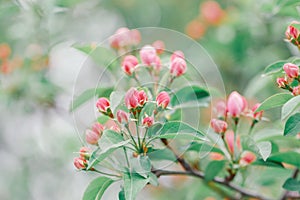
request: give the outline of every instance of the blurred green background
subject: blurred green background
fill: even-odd
[[[162,27],[185,33],[199,42],[207,51],[219,68],[224,80],[227,92],[237,90],[250,97],[262,100],[278,91],[272,80],[260,76],[261,71],[270,63],[300,54],[296,49],[284,41],[285,28],[292,20],[299,19],[299,13],[296,6],[300,2],[285,0],[217,0],[210,6],[203,6],[206,1],[200,0],[191,0],[187,1],[177,0],[62,0],[0,0],[0,43],[8,45],[12,52],[6,60],[1,60],[0,87],[0,153],[2,160],[0,171],[0,200],[31,199],[80,199],[86,186],[93,176],[82,173],[77,173],[72,164],[73,153],[82,144],[74,127],[88,127],[93,118],[92,114],[77,116],[75,125],[74,115],[69,113],[69,106],[72,99],[73,87],[82,64],[87,57],[71,47],[76,42],[89,43],[102,41],[111,35],[120,27],[126,26],[130,28],[151,27]],[[201,191],[216,198],[221,198],[209,188],[198,181],[191,190],[189,186],[193,183],[192,178],[182,185],[180,178],[164,178],[160,189],[147,188],[143,194],[147,195],[144,199],[152,199],[153,193],[155,199],[166,199],[166,194],[173,193],[172,199],[203,199]],[[84,90],[95,84],[91,80],[98,80],[93,73],[99,69],[91,63],[90,69],[84,72],[87,80],[79,84]],[[177,195],[188,189],[193,191],[188,197]],[[286,171],[275,170],[269,173],[279,173],[287,177]],[[175,186],[179,192],[174,193],[170,186]],[[118,185],[110,191],[119,190]],[[211,17],[211,22],[206,16]]]

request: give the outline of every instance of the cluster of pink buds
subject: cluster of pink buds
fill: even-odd
[[[215,105],[214,109],[217,117],[212,119],[210,123],[212,128],[215,133],[220,134],[226,146],[228,151],[231,155],[234,162],[241,160],[241,165],[245,165],[245,162],[249,164],[256,160],[256,156],[254,160],[248,159],[244,159],[241,154],[239,158],[235,157],[238,153],[242,152],[242,149],[239,136],[237,133],[237,128],[241,117],[247,117],[252,119],[252,123],[250,129],[251,130],[257,122],[262,119],[263,111],[256,112],[257,108],[261,105],[259,103],[255,104],[250,110],[248,107],[248,103],[245,97],[241,95],[238,92],[234,91],[228,96],[227,102],[223,101],[218,101]],[[222,159],[214,155],[210,157],[215,160],[216,159]]]
[[[298,27],[300,23],[296,21],[295,21],[291,23],[288,27],[285,33],[286,37],[287,40],[298,47],[299,49],[300,45],[300,32],[298,28],[296,27],[298,24]]]
[[[81,147],[79,153],[79,154],[81,156],[74,158],[73,164],[74,162],[74,165],[77,169],[82,170],[86,169],[88,165],[88,161],[91,153],[93,151],[90,148],[86,147]]]
[[[288,90],[293,93],[294,96],[300,95],[300,82],[299,71],[299,67],[296,65],[292,63],[286,63],[285,65],[284,63],[283,69],[285,73],[285,75],[286,76],[277,78],[277,83],[280,88]]]
[[[137,46],[141,41],[141,35],[139,31],[135,29],[129,30],[128,28],[124,27],[123,28],[119,28],[115,33],[110,39],[110,43],[111,47],[119,51],[120,52],[125,51]]]

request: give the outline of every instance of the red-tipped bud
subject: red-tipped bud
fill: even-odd
[[[85,169],[87,164],[85,159],[84,159],[80,157],[76,157],[75,159],[74,157],[74,162],[73,162],[75,167],[80,170],[83,169]]]
[[[285,79],[286,78],[280,77],[279,78],[278,77],[276,81],[278,85],[278,87],[283,88],[285,88],[288,83],[287,82]]]
[[[227,103],[227,110],[229,114],[233,117],[239,117],[240,114],[245,110],[247,106],[247,102],[245,98],[246,97],[241,96],[238,92],[234,91],[229,95]]]
[[[79,153],[80,151],[80,158],[85,159],[89,159],[90,155],[92,150],[90,148],[86,147],[81,147]]]
[[[168,105],[170,101],[170,98],[168,93],[164,91],[162,92],[161,92],[157,95],[156,100],[158,106],[160,107],[160,106],[165,109]]]
[[[223,133],[227,130],[227,126],[228,126],[226,122],[222,120],[214,119],[212,119],[211,122],[211,126],[216,133]]]
[[[292,25],[288,26],[288,27],[285,33],[286,37],[288,40],[293,40],[291,39],[297,40],[297,39],[299,35],[299,30],[293,26]]]
[[[94,132],[101,136],[104,130],[105,129],[103,125],[98,122],[97,122],[93,124],[92,129]]]
[[[284,70],[287,76],[291,78],[297,78],[299,75],[299,67],[297,65],[290,63],[286,63],[283,67]]]
[[[144,118],[142,123],[144,127],[145,126],[148,127],[152,126],[154,122],[154,118],[149,116]]]
[[[135,56],[131,55],[129,55],[125,57],[122,63],[122,68],[125,73],[130,76],[131,76],[135,69],[138,64],[138,60]]]
[[[160,55],[161,54],[164,52],[165,46],[164,42],[160,40],[155,41],[152,45],[156,50],[156,53]]]
[[[241,155],[241,157],[239,163],[242,166],[246,166],[252,163],[256,160],[256,155],[253,153],[249,151],[244,151]]]
[[[215,152],[211,152],[210,155],[210,159],[213,160],[223,160],[224,158],[224,156],[220,153]]]
[[[138,107],[139,103],[138,93],[137,89],[133,88],[130,88],[125,95],[125,97],[124,98],[126,107],[130,110],[130,109],[134,109],[134,108]]]
[[[229,130],[225,132],[225,141],[228,147],[229,152],[232,154],[234,151],[234,132],[230,130]],[[238,149],[236,150],[241,150],[241,147],[240,138],[238,135],[236,139],[236,144]]]
[[[107,113],[109,106],[110,108],[110,103],[108,99],[106,98],[102,98],[104,97],[100,98],[99,98],[96,104],[96,106],[100,112]]]
[[[129,45],[131,40],[130,30],[128,28],[124,27],[121,28],[120,27],[110,39],[110,44],[112,48],[119,49]]]
[[[115,124],[111,126],[110,129],[111,130],[116,131],[114,132],[120,133],[121,131],[121,129],[119,128],[120,127]]]
[[[171,61],[171,63],[174,59],[179,57],[180,58],[185,59],[184,53],[183,52],[178,50],[178,51],[173,52],[173,54],[172,54],[170,59]]]
[[[187,66],[185,60],[181,58],[178,57],[176,58],[172,61],[171,60],[170,74],[175,77],[178,77],[182,75],[186,72]]]
[[[118,110],[117,113],[117,119],[119,123],[123,124],[127,124],[129,121],[129,114],[126,112],[122,110]]]
[[[205,2],[201,4],[200,11],[202,17],[208,24],[217,25],[221,23],[224,18],[225,14],[221,7],[220,6],[218,2],[211,0],[207,1],[205,1]]]
[[[215,111],[218,117],[225,117],[227,114],[227,110],[225,101],[218,101],[215,106],[214,112]]]
[[[294,87],[292,92],[294,96],[296,96],[300,95],[300,85],[295,87]]]
[[[148,98],[146,94],[143,90],[139,91],[138,92],[138,100],[139,106],[143,107],[142,106],[148,101]]]
[[[253,114],[253,118],[256,120],[261,120],[263,113],[263,111],[255,112],[261,104],[260,103],[256,103],[258,104],[255,104],[251,110],[252,110]]]
[[[97,144],[99,139],[101,135],[98,134],[98,133],[88,129],[87,131],[86,129],[85,136],[87,143],[94,145]]]
[[[143,47],[140,51],[140,56],[142,63],[148,66],[150,66],[155,65],[157,61],[157,57],[156,50],[155,48],[149,45],[147,45]]]

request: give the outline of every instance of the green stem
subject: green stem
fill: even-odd
[[[128,125],[125,125],[125,127],[127,130],[132,141],[133,141],[135,149],[138,151],[138,146],[130,131]]]
[[[122,176],[119,175],[107,173],[99,171],[99,170],[94,169],[92,170],[98,173],[103,175],[116,177],[120,178]]]
[[[252,122],[252,123],[249,130],[248,135],[251,135],[252,131],[253,131],[254,127],[258,121],[254,119]]]
[[[142,147],[141,144],[140,136],[139,131],[138,122],[134,123],[136,124],[136,132],[138,139],[138,143],[140,151]]]
[[[237,131],[239,120],[239,118],[233,118],[234,122],[233,130],[234,134],[234,139],[233,150],[232,155],[233,153],[233,162],[237,161],[235,160],[237,159],[235,153],[236,155],[237,147],[237,143],[236,145],[237,141]]]
[[[136,74],[134,74],[133,77],[134,79],[137,83],[140,88],[141,84],[140,82],[136,76]]]

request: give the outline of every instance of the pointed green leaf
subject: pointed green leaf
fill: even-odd
[[[170,101],[170,105],[175,108],[195,107],[207,107],[210,100],[209,96],[210,96],[208,91],[198,86],[187,86],[175,92]]]
[[[283,105],[281,115],[281,119],[283,120],[293,113],[296,110],[300,107],[300,96],[296,96],[296,97],[291,98],[288,102]]]
[[[74,97],[74,98],[71,105],[70,110],[71,111],[73,111],[86,102],[94,97],[109,97],[109,96],[113,90],[113,88],[111,87],[107,88],[95,88],[89,89],[85,91],[77,97]]]
[[[300,181],[297,180],[293,178],[288,178],[285,182],[282,187],[287,190],[292,191],[299,191],[300,193]]]
[[[255,112],[257,112],[270,109],[273,108],[278,107],[283,105],[293,97],[291,94],[285,93],[278,93],[280,94],[276,94],[268,98],[264,101],[262,103]]]
[[[262,157],[264,161],[266,161],[268,157],[269,157],[272,151],[272,143],[267,141],[265,142],[261,142],[257,144],[257,146],[259,150],[259,152]]]
[[[84,193],[83,200],[100,200],[102,197],[106,189],[114,182],[112,179],[105,177],[100,177],[95,179],[88,185],[88,186]]]
[[[279,72],[283,70],[282,66],[283,68],[283,65],[287,62],[285,61],[278,61],[274,63],[273,63],[266,67],[263,73],[265,75],[271,75],[275,73]]]
[[[128,200],[135,200],[137,195],[146,185],[149,181],[149,179],[147,178],[145,178],[136,173],[129,172],[125,172],[123,175],[124,185],[125,199]]]
[[[300,113],[297,113],[295,114],[291,116],[290,116],[286,122],[284,130],[284,134],[285,136],[289,135],[293,136],[298,134],[299,132],[300,134]]]
[[[225,160],[220,160],[222,161],[211,161],[208,165],[205,170],[205,179],[206,181],[210,181],[214,179],[216,175],[217,176],[220,173],[225,166],[226,162]]]
[[[148,129],[148,136],[150,137],[154,137],[151,139],[156,139],[160,138],[171,139],[175,138],[182,139],[189,139],[194,140],[196,139],[201,140],[205,140],[204,134],[201,132],[195,129],[189,125],[183,122],[166,122],[166,123],[160,126],[156,125],[157,126],[153,126]],[[159,129],[157,128],[162,127]]]
[[[281,162],[293,165],[299,168],[300,168],[300,155],[299,153],[290,151],[291,152],[276,153],[270,156],[270,157],[266,160],[269,161]]]

